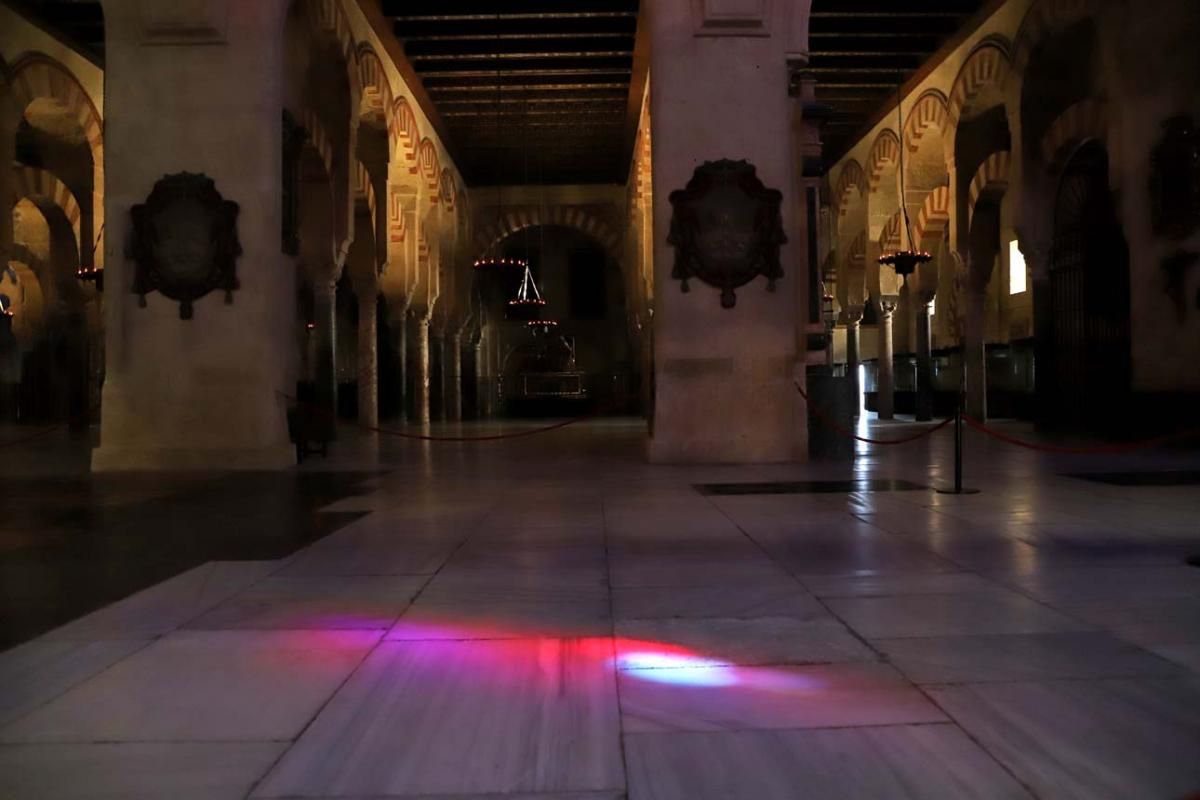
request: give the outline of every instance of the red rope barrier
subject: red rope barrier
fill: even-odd
[[[440,442],[491,442],[526,437],[561,429],[595,417],[598,412],[593,413],[528,430],[480,436],[440,436],[411,433],[353,422],[352,426],[366,431],[410,440]],[[297,408],[303,408],[329,418],[335,418],[333,412],[326,408],[312,404],[298,402],[297,398],[278,391],[278,395],[290,401],[294,401]]]
[[[1147,449],[1174,441],[1190,438],[1200,435],[1200,428],[1164,435],[1129,443],[1080,447],[1030,442],[993,429],[970,416],[964,414],[964,420],[974,429],[1000,441],[1030,450],[1061,454],[1087,455],[1118,454]]]
[[[876,439],[860,436],[842,426],[819,407],[811,403],[810,397],[800,385],[796,383],[796,388],[817,417],[827,426],[836,432],[860,442],[878,445],[899,445],[913,442],[932,435],[948,425],[953,421],[953,417],[945,419],[933,427],[913,435],[896,439]]]

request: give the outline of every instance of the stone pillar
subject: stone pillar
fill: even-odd
[[[490,394],[491,388],[487,380],[486,357],[482,336],[472,343],[475,391],[476,393],[475,412],[477,420],[487,418],[490,408]]]
[[[898,297],[881,297],[878,302],[879,309],[878,328],[878,361],[877,400],[878,418],[882,420],[890,420],[894,418],[894,393],[895,389],[893,360],[894,356],[893,327],[894,316],[898,303]]]
[[[854,399],[854,416],[858,415],[859,404],[862,388],[859,382],[859,372],[861,363],[860,346],[861,324],[863,309],[859,307],[850,307],[846,313],[846,342],[847,364],[847,377],[852,388],[852,395]]]
[[[933,299],[922,294],[916,293],[912,296],[915,302],[917,370],[916,403],[916,420],[921,421],[930,421],[933,417],[934,393],[933,378],[931,316]]]
[[[654,122],[653,195],[653,261],[655,273],[653,427],[649,445],[650,460],[664,463],[765,463],[807,459],[807,416],[795,383],[804,381],[807,354],[809,257],[806,236],[800,224],[805,211],[797,152],[798,102],[789,95],[791,58],[807,51],[807,2],[723,3],[712,0],[659,0],[641,5],[651,56],[650,114]],[[779,251],[784,276],[772,293],[761,276],[736,290],[736,306],[723,309],[719,290],[693,278],[686,294],[671,273],[676,253],[667,241],[672,219],[671,193],[686,186],[700,164],[727,158],[748,159],[765,187],[782,192],[781,216],[787,241]]]
[[[986,318],[985,313],[986,289],[976,286],[973,281],[965,290],[967,311],[963,325],[963,346],[962,367],[965,371],[966,409],[967,413],[979,420],[987,420],[986,384]]]
[[[445,338],[441,331],[435,329],[430,332],[429,349],[430,419],[439,421],[445,419]]]
[[[213,0],[203,3],[147,3],[140,0],[105,0],[105,199],[108,230],[105,235],[107,371],[104,387],[100,445],[91,458],[93,470],[272,469],[294,465],[294,449],[289,441],[284,393],[291,393],[294,368],[295,266],[280,248],[281,212],[280,145],[282,138],[284,0]],[[160,293],[147,294],[144,309],[131,291],[135,269],[125,250],[131,235],[129,208],[144,201],[161,176],[186,171],[208,175],[224,198],[239,204],[237,227],[242,253],[236,264],[240,286],[227,304],[220,290],[195,302],[194,319],[180,320],[179,305]]]
[[[399,418],[406,421],[409,417],[408,354],[408,319],[406,311],[398,311],[398,318],[394,317],[390,319],[388,328],[392,339],[395,360],[387,368],[396,370],[397,374],[395,381],[399,394],[396,400],[396,407]]]
[[[377,292],[364,290],[358,294],[359,308],[358,314],[357,351],[358,420],[363,426],[377,427],[379,422],[378,358]]]
[[[15,137],[20,118],[11,102],[11,98],[6,97],[0,100],[0,270],[7,268],[11,255],[14,241],[13,218],[12,210],[15,203],[12,166],[15,160]]]
[[[446,391],[445,405],[446,409],[446,418],[452,422],[462,421],[462,333],[454,333],[449,340],[449,353],[446,353],[446,377],[445,381]]]
[[[412,340],[412,399],[413,405],[411,421],[421,424],[428,424],[431,418],[430,409],[430,324],[428,319],[421,316],[415,316]]]
[[[313,332],[314,380],[314,402],[321,412],[329,414],[333,420],[337,418],[338,404],[336,282],[334,278],[322,278],[316,280],[313,287],[315,328]]]

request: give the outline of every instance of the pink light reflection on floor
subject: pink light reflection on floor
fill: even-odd
[[[480,680],[486,682],[507,673],[494,663],[494,657],[519,652],[538,652],[561,645],[572,647],[589,659],[604,660],[630,679],[680,687],[707,688],[739,687],[774,694],[792,695],[820,690],[819,681],[794,671],[764,667],[740,667],[718,657],[701,653],[672,643],[607,636],[573,636],[568,632],[556,632],[552,635],[542,626],[531,626],[525,629],[462,620],[457,614],[443,617],[424,611],[419,621],[401,618],[389,630],[385,640],[391,643],[453,644],[467,642],[505,642],[504,646],[488,649],[489,656],[479,662]],[[314,619],[313,629],[363,627],[369,620],[343,616]],[[314,636],[322,631],[312,630]]]

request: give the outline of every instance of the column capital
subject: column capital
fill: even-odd
[[[899,298],[895,296],[881,296],[877,301],[877,305],[881,314],[885,317],[890,319],[897,309],[899,302]]]

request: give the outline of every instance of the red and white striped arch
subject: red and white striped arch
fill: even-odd
[[[23,112],[38,99],[49,99],[58,105],[68,117],[77,122],[87,143],[92,161],[93,180],[90,207],[93,237],[97,246],[93,252],[92,242],[80,243],[80,259],[83,266],[101,266],[103,258],[102,249],[98,246],[104,225],[104,167],[103,122],[94,102],[71,72],[59,62],[42,54],[30,54],[20,59],[11,69],[10,88],[17,111]],[[76,238],[81,238],[77,225]]]
[[[430,138],[424,137],[419,141],[416,165],[412,168],[412,172],[419,175],[430,192],[431,203],[436,205],[439,201],[441,174],[440,158],[436,147]]]
[[[409,164],[410,169],[414,169],[417,159],[417,151],[420,138],[416,117],[408,100],[402,96],[395,98],[391,123],[390,138],[397,148],[398,161]]]
[[[447,211],[453,211],[456,205],[458,196],[458,188],[452,172],[447,168],[441,169],[439,193]]]
[[[1094,13],[1097,0],[1037,0],[1030,7],[1019,28],[1013,44],[1012,61],[1014,72],[1023,77],[1033,53],[1044,39],[1053,32],[1064,28]]]
[[[944,235],[950,221],[950,190],[948,186],[941,186],[933,189],[928,194],[917,218],[915,234],[917,242],[922,249],[932,251],[938,240]]]
[[[956,127],[963,111],[982,90],[1002,79],[1009,65],[1009,58],[1007,44],[998,38],[990,38],[978,46],[968,57],[955,79],[948,100],[947,118],[950,127]]]
[[[1002,193],[1008,189],[1011,163],[1011,153],[1007,151],[999,151],[989,156],[980,166],[973,177],[968,190],[968,225],[971,224],[976,206],[981,196],[986,192],[998,192]]]
[[[1103,101],[1089,98],[1069,107],[1048,129],[1041,143],[1041,154],[1045,164],[1054,164],[1061,151],[1066,147],[1091,139],[1096,139],[1107,143],[1109,136],[1109,125],[1107,107]]]
[[[946,98],[939,91],[931,89],[922,94],[908,112],[903,133],[903,142],[910,152],[915,152],[919,147],[922,139],[932,130],[945,131],[948,111]]]
[[[890,129],[883,129],[873,143],[868,155],[866,169],[869,190],[872,194],[879,188],[880,182],[885,172],[898,165],[900,150],[900,141],[898,135]]]
[[[621,255],[621,234],[586,208],[578,206],[554,206],[544,209],[537,206],[524,206],[512,208],[506,208],[504,216],[499,220],[481,228],[476,237],[476,245],[479,252],[485,252],[512,234],[526,228],[546,225],[568,227],[581,231],[599,242],[618,263]]]
[[[883,227],[881,231],[879,242],[880,250],[886,252],[899,250],[902,243],[901,229],[902,225],[902,212],[898,209],[888,220]]]
[[[300,112],[299,124],[307,134],[307,144],[317,152],[323,164],[328,178],[332,181],[334,156],[332,143],[318,114],[311,109],[306,108]]]
[[[369,172],[364,164],[356,160],[353,173],[354,181],[354,195],[356,200],[361,201],[366,205],[373,223],[377,220],[377,201],[374,187]]]
[[[82,256],[85,245],[81,238],[81,208],[74,194],[59,178],[49,171],[29,166],[13,166],[12,170],[13,180],[13,203],[28,198],[44,211],[48,205],[58,208],[71,226],[76,244]]]
[[[860,196],[866,193],[867,184],[862,167],[856,160],[850,159],[844,163],[833,189],[833,200],[838,216],[846,216],[853,190],[857,190]]]

